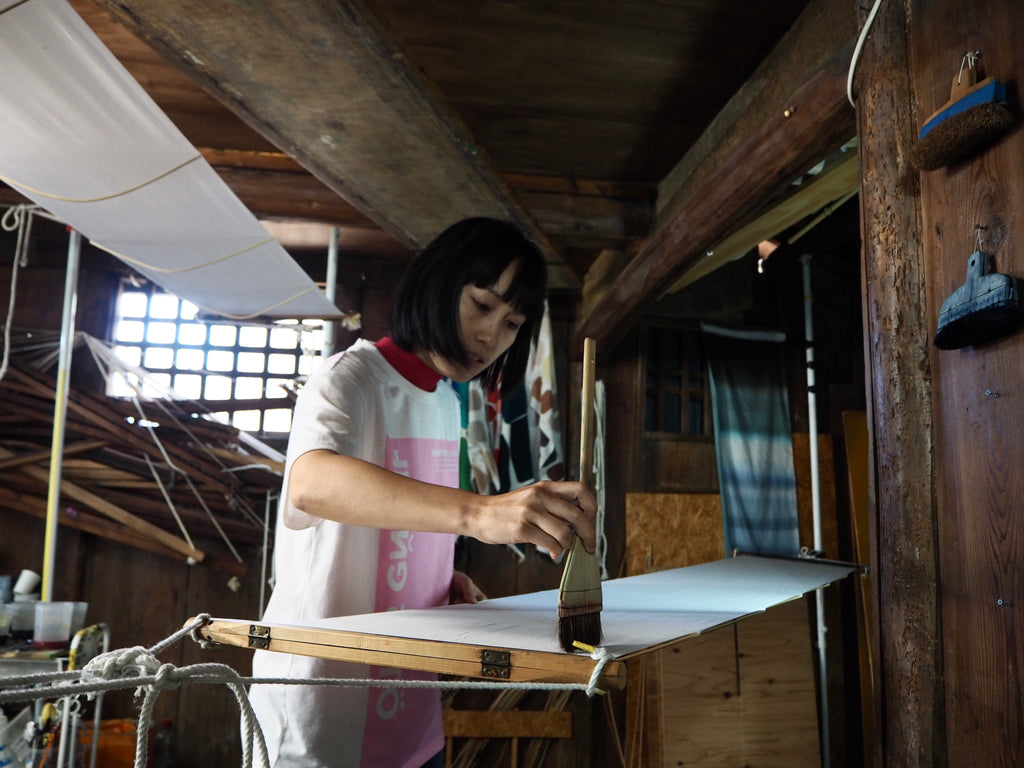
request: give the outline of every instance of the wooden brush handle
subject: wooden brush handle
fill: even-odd
[[[593,466],[594,432],[594,414],[596,351],[596,339],[589,337],[584,338],[581,402],[580,472],[580,480],[592,490],[594,477]]]

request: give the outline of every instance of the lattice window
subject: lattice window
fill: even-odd
[[[211,411],[238,428],[255,433],[281,433],[290,431],[292,410],[288,396],[297,379],[310,373],[323,342],[323,329],[318,321],[280,321],[272,325],[258,325],[201,317],[196,306],[150,285],[140,287],[125,279],[118,298],[113,337],[116,355],[130,366],[143,367],[158,384],[185,398],[201,402]],[[125,372],[113,371],[108,381],[108,394],[117,397],[131,396],[134,391]],[[158,397],[155,387],[143,385],[142,396]]]
[[[699,332],[695,330],[663,327],[649,327],[645,335],[645,431],[696,436],[706,436],[712,433],[710,414],[710,393],[707,378],[707,364],[702,350]]]

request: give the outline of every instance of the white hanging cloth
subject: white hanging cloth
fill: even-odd
[[[240,201],[65,0],[0,0],[0,71],[5,79],[0,95],[0,179],[168,291],[195,304],[205,311],[230,317],[336,317],[342,314]]]

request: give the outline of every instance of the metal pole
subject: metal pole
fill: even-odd
[[[801,257],[803,275],[806,363],[812,500],[814,549],[817,557],[822,555],[823,549],[820,494],[817,412],[815,388],[816,383],[813,341],[813,295],[811,285],[811,255],[806,254]],[[816,592],[817,643],[819,672],[819,692],[822,750],[822,765],[826,768],[830,767],[830,740],[827,663],[827,627],[825,619],[824,589],[819,588]]]
[[[338,265],[339,227],[331,227],[329,243],[325,293],[326,297],[334,304],[335,303]],[[333,354],[336,321],[327,320],[324,327],[324,340],[322,352],[322,357],[327,357]]]
[[[41,593],[41,600],[52,601],[62,463],[67,403],[67,386],[74,342],[78,268],[81,248],[81,237],[77,231],[71,229],[69,242],[60,338],[58,369],[55,394],[54,414],[44,548],[44,560]]]

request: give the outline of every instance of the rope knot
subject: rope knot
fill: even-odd
[[[160,666],[158,660],[142,645],[108,652],[97,656],[92,659],[82,668],[81,677],[84,681],[103,680],[113,680],[134,677],[146,677],[154,674]]]
[[[594,648],[590,655],[593,660],[597,662],[589,680],[586,690],[586,695],[591,698],[596,694],[605,694],[606,692],[597,687],[597,683],[605,666],[614,658],[604,646],[599,646]]]
[[[180,684],[179,675],[177,675],[177,668],[172,664],[168,663],[164,663],[157,670],[154,681],[152,685],[155,690],[172,690],[178,688]]]

